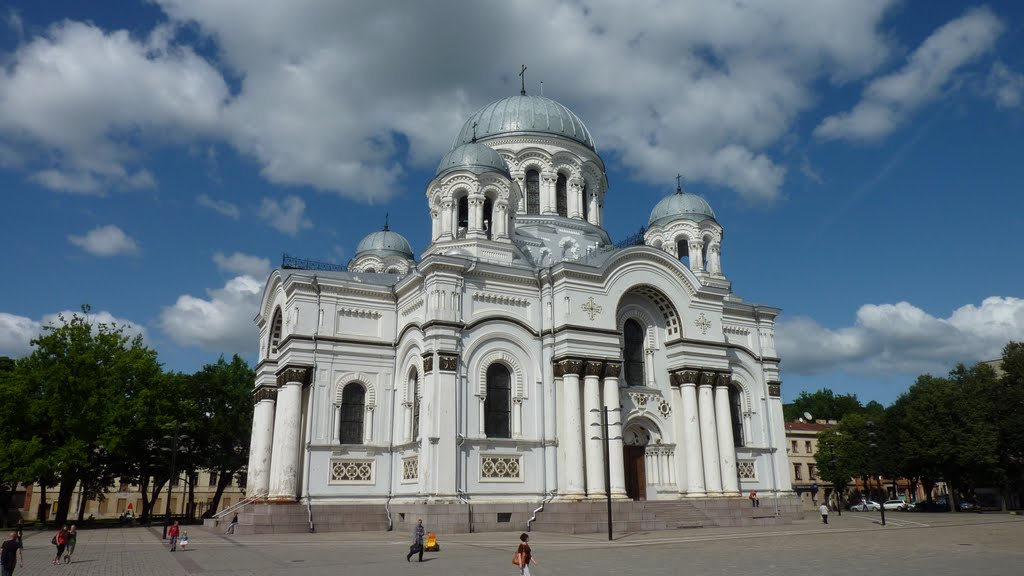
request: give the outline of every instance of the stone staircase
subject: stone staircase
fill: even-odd
[[[688,501],[674,500],[676,501],[612,501],[612,526],[615,533],[656,531],[684,528],[696,528],[715,524]],[[573,503],[565,502],[548,503],[532,525],[531,530],[572,534],[599,533],[607,531],[607,503],[603,501],[586,501]]]
[[[273,504],[247,504],[238,512],[239,522],[235,530],[235,534],[257,534],[302,533],[310,531],[306,505],[293,503]],[[369,505],[352,504],[348,505],[312,505],[314,523],[317,532],[344,532],[385,531],[388,527],[387,515],[383,505]]]

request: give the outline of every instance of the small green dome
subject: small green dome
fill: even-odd
[[[386,228],[367,235],[358,245],[356,251],[356,257],[369,254],[375,254],[381,256],[396,255],[409,258],[413,258],[413,251],[409,243],[404,237],[397,233]]]
[[[650,215],[649,226],[665,223],[674,219],[687,219],[699,222],[707,219],[715,220],[715,215],[709,204],[700,196],[683,192],[677,188],[677,192],[664,198],[655,206]]]
[[[595,145],[589,131],[577,115],[563,105],[553,100],[539,96],[516,95],[491,103],[477,111],[467,120],[455,141],[453,147],[472,142],[476,139],[481,139],[499,135],[522,133],[538,133],[565,137],[576,141],[591,149],[595,149]]]
[[[510,178],[506,162],[496,151],[488,146],[474,142],[470,142],[456,147],[445,154],[438,166],[435,178],[454,170],[468,170],[477,174],[482,174],[486,172],[498,172]]]

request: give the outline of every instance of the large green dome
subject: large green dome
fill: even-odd
[[[589,131],[577,115],[561,104],[553,100],[539,96],[516,95],[491,103],[477,111],[467,120],[454,143],[453,148],[473,141],[499,135],[523,133],[537,133],[565,137],[576,141],[591,149],[595,149],[595,145]]]

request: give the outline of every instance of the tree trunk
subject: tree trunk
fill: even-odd
[[[37,520],[45,525],[48,515],[48,508],[45,481],[40,481],[40,501],[37,508]]]
[[[81,525],[84,521],[84,513],[88,500],[87,495],[84,490],[84,485],[81,494],[79,505],[77,513],[77,523]]]
[[[214,516],[219,507],[219,503],[224,490],[231,484],[234,475],[234,471],[220,469],[218,472],[218,482],[216,491],[211,505],[208,511],[207,510],[208,518]]]
[[[68,518],[74,489],[77,483],[77,479],[71,478],[63,478],[60,483],[58,495],[58,507],[55,522],[59,527],[66,523]]]
[[[195,484],[198,478],[198,474],[194,469],[188,471],[186,475],[188,482],[188,500],[187,513],[190,520],[194,518],[195,506]]]

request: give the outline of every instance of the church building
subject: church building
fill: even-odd
[[[425,189],[423,216],[431,221],[429,241],[418,256],[404,237],[387,226],[364,237],[345,271],[281,268],[269,275],[257,318],[260,340],[247,493],[260,503],[291,503],[313,527],[317,513],[343,504],[381,512],[391,526],[399,512],[461,505],[535,511],[542,505],[618,502],[729,502],[747,507],[750,491],[782,501],[792,496],[773,327],[780,309],[746,302],[732,291],[723,225],[705,200],[680,188],[654,205],[642,234],[614,245],[605,229],[605,195],[614,194],[593,138],[579,117],[557,101],[523,92],[485,106],[468,118]]]

